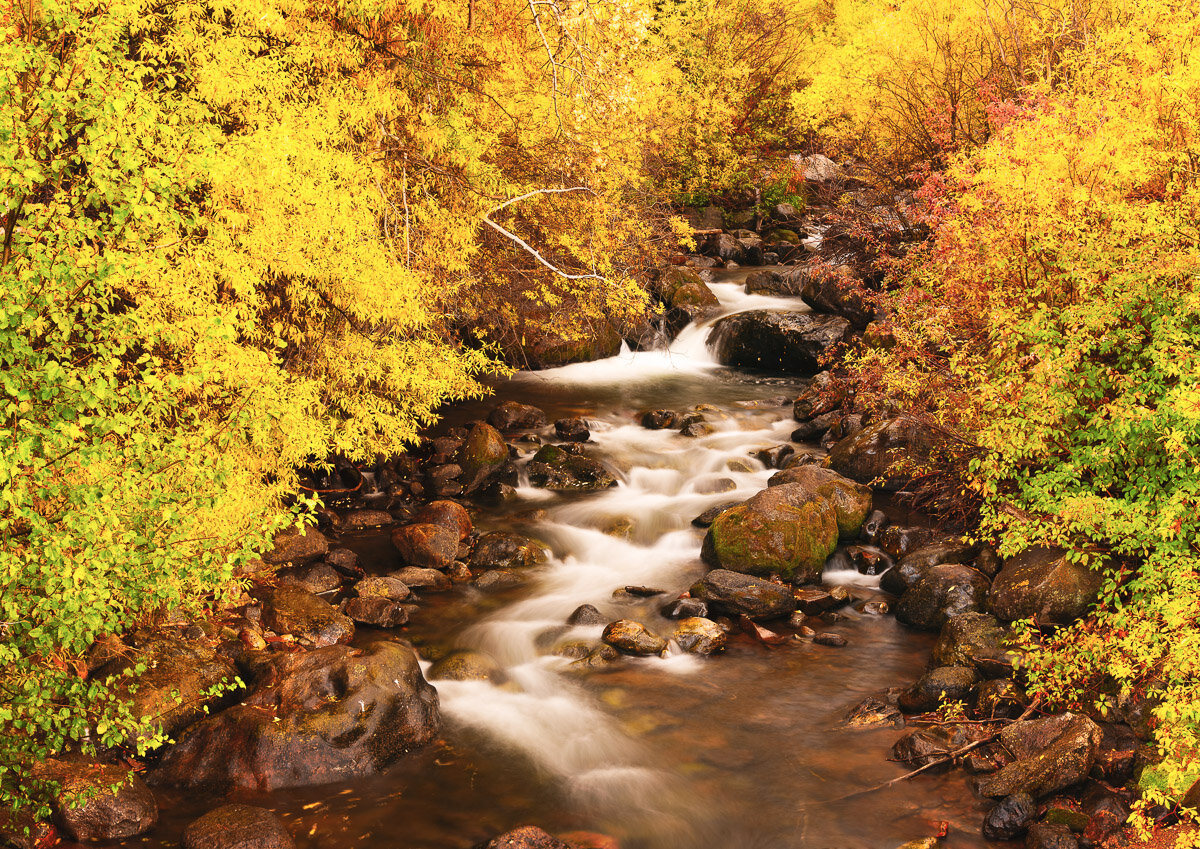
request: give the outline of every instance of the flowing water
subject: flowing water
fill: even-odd
[[[703,534],[690,520],[711,506],[745,499],[764,487],[771,473],[751,452],[787,442],[793,425],[790,404],[803,382],[719,368],[706,349],[707,326],[686,328],[667,352],[625,352],[612,359],[517,376],[497,387],[497,399],[453,410],[448,425],[480,417],[499,400],[512,399],[542,407],[550,417],[584,416],[593,433],[586,452],[619,473],[619,486],[599,493],[561,495],[523,486],[517,504],[475,515],[479,530],[515,530],[545,542],[553,557],[520,587],[488,595],[469,589],[427,598],[404,633],[427,661],[455,648],[481,649],[504,665],[503,683],[437,681],[444,721],[443,741],[377,777],[348,784],[239,797],[277,810],[291,822],[300,847],[422,849],[466,847],[522,824],[535,824],[552,831],[586,830],[612,835],[624,849],[793,849],[889,849],[949,826],[948,847],[980,847],[978,805],[959,777],[931,775],[846,800],[832,801],[897,777],[906,768],[885,760],[897,730],[849,731],[839,727],[845,711],[864,696],[917,678],[928,658],[932,637],[907,631],[892,618],[843,609],[843,619],[826,626],[848,638],[848,646],[834,649],[795,639],[771,648],[734,633],[724,654],[701,659],[671,648],[664,658],[622,660],[609,669],[581,672],[552,648],[572,639],[596,640],[602,627],[567,628],[564,621],[579,604],[591,603],[611,618],[635,618],[665,637],[674,627],[658,610],[705,572],[698,555]],[[636,413],[647,408],[690,409],[700,405],[715,431],[698,439],[640,427]],[[711,285],[727,313],[763,307],[805,309],[797,300],[743,295],[742,272],[720,272]],[[166,794],[164,824],[144,842],[171,846],[183,823],[212,806],[212,800]],[[368,571],[382,573],[400,566],[384,531],[341,541],[358,551]],[[826,574],[827,582],[844,583],[859,600],[877,597],[876,579],[847,572]],[[623,592],[625,586],[661,588],[666,594],[646,599]]]

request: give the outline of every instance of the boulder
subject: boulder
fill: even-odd
[[[606,322],[577,323],[570,330],[559,332],[549,330],[551,323],[548,316],[543,321],[536,317],[527,327],[532,328],[526,342],[513,358],[516,365],[533,370],[552,368],[579,362],[588,362],[615,356],[619,353],[622,339],[619,329]]]
[[[436,500],[423,506],[414,514],[413,519],[414,523],[440,525],[451,529],[456,532],[460,541],[468,536],[473,531],[473,524],[467,510],[460,504],[454,501],[446,500]]]
[[[524,826],[505,833],[485,843],[478,844],[472,849],[573,849],[568,844],[552,836],[541,829],[533,826]]]
[[[1029,549],[1004,563],[993,584],[989,600],[991,609],[999,619],[1007,622],[1033,617],[1041,624],[1069,624],[1082,617],[1097,599],[1103,579],[1100,573],[1068,560],[1063,549]]]
[[[701,253],[728,262],[740,263],[745,257],[745,250],[737,238],[728,233],[719,233],[708,236],[700,246]]]
[[[341,587],[343,580],[342,574],[332,566],[325,562],[319,562],[295,566],[284,567],[276,573],[276,583],[281,585],[286,584],[294,585],[314,594],[318,594],[335,591]]]
[[[953,538],[947,538],[920,547],[902,556],[896,567],[888,571],[881,580],[881,589],[894,595],[902,595],[916,583],[933,566],[948,563],[966,564],[970,562],[978,550],[976,546]]]
[[[1103,735],[1099,726],[1087,717],[1070,712],[1045,718],[1011,723],[1001,734],[1001,742],[1017,759],[998,771],[981,779],[977,788],[982,795],[995,798],[1025,792],[1039,799],[1086,779],[1096,759]]]
[[[801,281],[795,273],[773,269],[765,269],[754,272],[747,276],[745,284],[745,293],[750,294],[761,294],[798,297],[801,292]]]
[[[973,668],[986,678],[1001,677],[1011,674],[1015,652],[1008,651],[1004,645],[1008,633],[993,616],[979,612],[968,612],[948,617],[933,651],[933,663],[945,666],[964,666]]]
[[[181,841],[182,849],[294,849],[295,843],[282,820],[273,812],[263,808],[240,804],[226,804],[191,822],[184,830]]]
[[[925,526],[905,526],[893,524],[888,524],[882,530],[878,538],[878,545],[891,556],[898,560],[923,547],[939,540],[942,536],[939,532],[932,528]]]
[[[1018,716],[1027,702],[1025,694],[1013,680],[1004,678],[984,680],[977,689],[975,705],[976,714],[982,719],[997,718],[1010,718]]]
[[[1010,840],[1023,836],[1036,817],[1037,807],[1035,800],[1028,793],[1017,793],[1004,798],[986,815],[982,828],[983,837],[989,840]]]
[[[691,596],[732,615],[745,615],[752,619],[761,620],[789,616],[795,609],[795,600],[789,587],[724,569],[712,570],[690,589]]]
[[[793,467],[776,473],[768,481],[769,486],[789,484],[801,486],[808,492],[828,499],[835,507],[839,537],[846,541],[856,536],[871,509],[872,497],[869,487],[846,478],[830,470],[813,465]]]
[[[705,537],[701,554],[706,563],[718,568],[764,576],[776,574],[798,583],[811,583],[819,580],[824,563],[836,547],[839,534],[836,509],[831,501],[810,491],[802,484],[781,484],[760,492],[745,502],[723,513],[714,520]]]
[[[158,808],[153,794],[140,777],[123,766],[101,764],[93,761],[77,760],[70,761],[51,759],[37,764],[32,772],[35,778],[56,784],[52,805],[55,821],[62,830],[74,840],[89,842],[103,842],[121,840],[145,833],[154,827],[158,820]]]
[[[354,626],[351,620],[326,601],[298,587],[285,585],[269,589],[263,597],[262,620],[264,625],[279,634],[291,634],[321,647],[350,642],[354,635]]]
[[[391,539],[398,552],[403,563],[409,566],[437,569],[444,569],[454,561],[458,550],[459,533],[457,528],[438,524],[418,523],[396,527],[391,534]]]
[[[621,619],[609,624],[602,633],[602,641],[626,654],[642,656],[660,655],[668,646],[665,640],[649,631],[640,623],[627,619]]]
[[[274,538],[274,545],[271,551],[262,554],[263,561],[269,565],[296,564],[314,561],[323,558],[329,549],[328,539],[319,531],[309,525],[302,528],[290,527],[277,533]]]
[[[472,427],[457,454],[457,465],[462,469],[461,478],[465,492],[471,492],[479,488],[508,462],[509,456],[508,447],[499,431],[491,425],[479,422]]]
[[[665,618],[679,620],[691,618],[708,618],[708,606],[703,600],[687,597],[673,600],[663,607],[660,612]]]
[[[446,574],[436,569],[409,566],[389,573],[388,577],[398,580],[410,588],[423,589],[436,592],[449,590],[452,583]]]
[[[823,154],[814,154],[807,156],[793,155],[791,158],[801,172],[806,182],[825,183],[843,179],[845,175],[844,168]]]
[[[710,527],[715,520],[721,515],[742,502],[732,501],[716,505],[706,510],[697,516],[692,520],[691,524],[697,527],[706,528]]]
[[[344,604],[342,609],[344,613],[357,623],[382,628],[393,628],[406,624],[410,618],[406,606],[382,596],[367,596],[348,599]]]
[[[569,453],[556,445],[545,445],[537,452],[527,466],[530,481],[533,485],[552,490],[565,492],[598,490],[616,486],[616,478],[601,462],[584,456]]]
[[[506,532],[493,532],[480,537],[473,549],[469,563],[472,568],[485,569],[502,569],[523,568],[542,564],[547,561],[546,550],[541,544],[527,537],[518,534]]]
[[[911,417],[900,417],[869,426],[857,434],[835,444],[830,450],[827,465],[839,473],[856,481],[888,491],[899,490],[928,463],[931,454],[941,440],[940,433]]]
[[[378,642],[361,647],[336,645],[305,652],[272,655],[262,669],[253,690],[239,703],[192,726],[165,752],[152,776],[157,783],[222,792],[236,788],[265,792],[280,788],[331,783],[376,773],[412,749],[424,745],[436,736],[439,725],[437,692],[423,679],[415,652],[406,643]]]
[[[506,401],[491,410],[488,416],[488,423],[499,430],[504,431],[524,429],[536,429],[545,426],[548,421],[546,414],[539,408],[514,401]]]
[[[901,693],[898,698],[898,705],[905,713],[921,713],[935,709],[944,701],[966,701],[973,691],[979,679],[973,668],[960,666],[944,666],[935,668],[927,672],[910,687]]]
[[[647,429],[656,430],[667,429],[675,427],[679,418],[679,414],[674,411],[661,409],[659,410],[651,410],[645,411],[641,414],[640,419],[642,426]]]
[[[688,323],[701,321],[720,310],[720,302],[700,277],[698,273],[692,269],[677,267],[672,267],[665,272],[657,283],[656,292],[659,298],[668,309],[669,321],[675,331]]]
[[[682,650],[693,654],[708,655],[721,651],[726,647],[727,636],[718,624],[706,618],[693,616],[680,621],[672,637]]]
[[[896,616],[899,621],[918,629],[940,631],[949,617],[964,613],[981,611],[986,603],[989,582],[985,576],[970,567],[956,564],[945,564],[932,567],[900,599],[896,607]]]
[[[475,680],[492,681],[501,682],[504,677],[503,667],[492,657],[482,652],[470,650],[462,650],[452,652],[434,663],[428,670],[429,681],[446,680],[460,681]]]
[[[371,576],[362,579],[354,585],[353,589],[356,595],[361,598],[378,597],[391,601],[402,601],[408,598],[411,594],[409,587],[397,578],[386,576]]]
[[[587,422],[580,417],[558,419],[555,423],[555,434],[559,440],[567,442],[587,442],[591,435]]]
[[[850,325],[844,318],[780,310],[755,310],[736,314],[720,319],[712,328],[707,341],[718,362],[724,365],[790,374],[814,374],[820,370],[822,358],[849,337]]]
[[[935,762],[946,759],[948,755],[959,750],[973,742],[972,734],[962,725],[945,725],[915,729],[904,734],[894,745],[892,750],[894,758],[916,767],[923,767]]]
[[[792,284],[804,302],[818,312],[842,316],[859,330],[865,329],[875,318],[874,294],[859,280],[854,277],[850,267],[844,266],[833,268],[823,265],[800,266],[791,272]]]

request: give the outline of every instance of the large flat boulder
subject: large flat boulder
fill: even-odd
[[[940,433],[912,417],[900,417],[868,426],[858,433],[838,442],[831,448],[826,462],[829,467],[848,478],[888,491],[902,489],[914,475],[920,472],[940,440]]]
[[[707,341],[717,360],[724,365],[757,369],[778,373],[813,375],[820,370],[823,356],[849,338],[851,326],[845,318],[781,310],[755,310],[735,314],[719,320],[710,332]]]
[[[796,602],[790,587],[763,580],[744,574],[723,569],[715,569],[691,587],[690,595],[721,611],[735,615],[744,614],[752,619],[760,620],[788,616],[795,610]]]
[[[1001,742],[1017,759],[979,781],[978,789],[982,795],[995,798],[1026,792],[1036,798],[1044,797],[1077,783],[1087,778],[1096,760],[1103,736],[1101,728],[1087,716],[1065,713],[1045,718],[1012,723],[1001,734]]]

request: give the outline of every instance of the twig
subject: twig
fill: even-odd
[[[592,279],[604,282],[605,278],[595,273],[574,275],[566,273],[547,260],[535,249],[528,243],[515,234],[493,221],[489,216],[519,201],[541,194],[555,194],[582,191],[591,192],[589,188],[580,186],[567,188],[545,189],[538,189],[517,197],[512,198],[496,206],[483,216],[483,222],[520,246],[540,263],[558,275],[568,280],[575,280]]]

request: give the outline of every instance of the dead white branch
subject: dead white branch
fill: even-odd
[[[559,276],[569,280],[595,279],[603,282],[605,278],[597,274],[570,274],[562,270],[547,260],[530,244],[491,219],[491,215],[521,201],[538,195],[567,193],[574,192],[592,192],[588,187],[579,187],[538,189],[505,201],[489,210],[483,217],[483,222],[521,247],[543,265]]]

